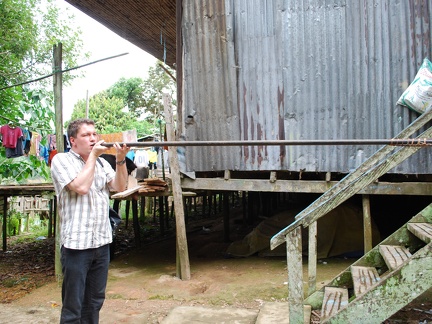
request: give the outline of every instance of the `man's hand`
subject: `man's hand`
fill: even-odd
[[[122,161],[125,159],[126,155],[129,151],[130,149],[124,142],[122,146],[117,142],[114,143],[114,147],[116,150],[116,160],[117,162]]]
[[[108,147],[107,147],[100,145],[106,141],[103,140],[97,141],[94,145],[91,153],[97,158],[98,157],[106,151],[108,150]]]
[[[116,174],[114,180],[110,184],[113,189],[118,192],[123,191],[127,189],[128,180],[128,175],[126,166],[125,162],[125,158],[130,149],[125,143],[121,146],[116,141],[113,146],[116,150],[116,163],[117,165],[116,170]]]

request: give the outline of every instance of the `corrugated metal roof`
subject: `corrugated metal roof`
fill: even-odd
[[[425,57],[431,58],[431,32],[432,10],[430,2],[426,0],[397,1],[299,0],[225,0],[184,0],[183,25],[184,60],[184,130],[187,140],[318,139],[389,139],[396,135],[416,118],[417,114],[404,107],[396,105],[396,101],[412,80]],[[224,170],[276,170],[330,172],[348,172],[380,147],[350,146],[323,147],[305,146],[269,147],[187,147],[187,169],[197,171]],[[431,158],[428,149],[424,149],[391,172],[412,174],[432,172]]]

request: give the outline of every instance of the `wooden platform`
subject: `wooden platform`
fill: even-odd
[[[354,288],[355,295],[358,296],[367,291],[371,287],[378,282],[379,282],[380,278],[376,269],[376,268],[372,267],[356,266],[351,266],[351,270]]]

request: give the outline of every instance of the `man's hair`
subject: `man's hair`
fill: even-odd
[[[93,120],[85,118],[80,118],[82,119],[77,119],[72,121],[68,126],[67,130],[67,134],[69,138],[71,137],[76,138],[78,132],[80,128],[83,124],[91,125],[95,126],[95,122]]]

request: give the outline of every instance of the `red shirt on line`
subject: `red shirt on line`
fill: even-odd
[[[17,142],[19,138],[23,136],[23,133],[20,127],[11,127],[8,125],[4,125],[0,127],[0,132],[2,136],[2,138],[3,146],[7,148],[16,148]]]

